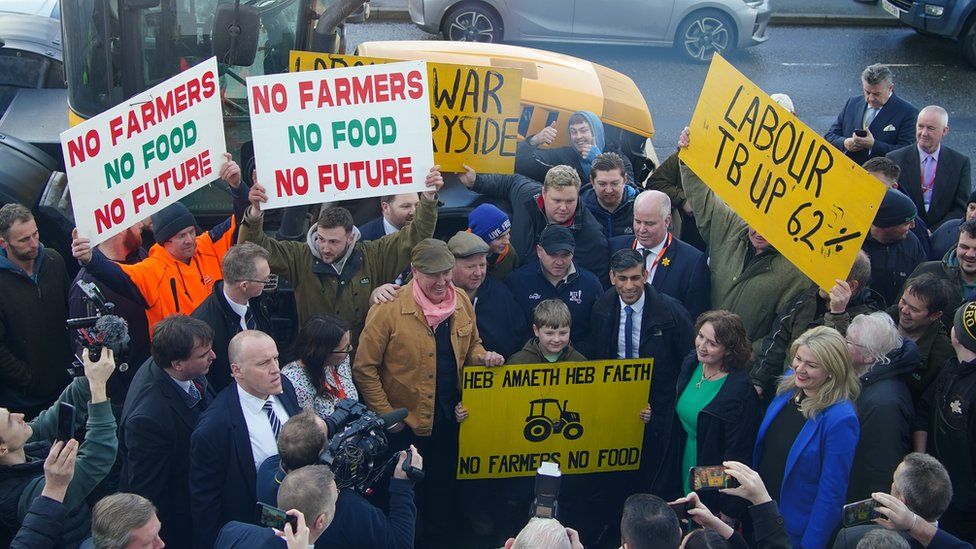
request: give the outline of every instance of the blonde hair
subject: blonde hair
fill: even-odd
[[[800,405],[800,410],[805,418],[810,419],[831,406],[843,400],[855,401],[860,391],[860,382],[853,367],[844,337],[837,330],[824,326],[819,326],[806,331],[793,342],[790,349],[791,359],[795,357],[799,347],[804,346],[813,354],[827,373],[827,378],[814,397],[805,398]],[[795,380],[795,372],[781,378],[777,388],[777,395],[797,390]]]
[[[545,176],[543,184],[543,192],[556,188],[573,187],[578,190],[581,186],[581,181],[579,175],[575,169],[565,165],[556,165],[548,170]]]
[[[533,314],[533,324],[538,328],[547,328],[556,329],[564,327],[570,327],[572,318],[567,305],[562,301],[558,299],[546,299],[535,306]]]

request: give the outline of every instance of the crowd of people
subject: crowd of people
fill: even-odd
[[[674,153],[640,182],[629,159],[607,138],[599,116],[581,111],[568,119],[566,147],[551,147],[561,131],[551,125],[518,145],[514,175],[458,173],[460,183],[486,199],[468,215],[468,229],[434,238],[443,177],[436,165],[425,177],[426,192],[383,197],[380,217],[359,227],[342,204],[324,204],[303,240],[278,240],[264,231],[266,188],[228,157],[219,176],[232,188],[233,212],[227,220],[204,232],[186,207],[177,202],[97,246],[75,234],[71,253],[81,268],[72,282],[64,258],[43,245],[31,210],[11,203],[0,209],[0,523],[13,547],[178,548],[322,547],[377,548],[497,546],[538,549],[591,547],[676,548],[972,547],[976,532],[976,209],[968,158],[945,145],[949,114],[938,105],[917,109],[895,93],[890,68],[872,64],[861,75],[863,94],[850,98],[825,138],[888,187],[849,276],[821,289],[724,202]],[[460,380],[463,367],[653,358],[653,375],[646,406],[619,420],[645,423],[640,464],[636,471],[565,476],[554,517],[528,517],[534,489],[531,478],[457,481],[459,428],[469,417]],[[358,402],[382,419],[406,414],[386,430],[393,470],[363,491],[334,460],[342,415]],[[102,313],[87,284],[91,282],[129,325],[126,348],[91,350],[78,346],[65,320]],[[295,290],[293,317],[276,319],[265,302],[281,278]],[[714,467],[723,479],[721,486],[696,486],[695,467]],[[276,339],[276,321],[297,326],[295,342]],[[280,509],[286,513],[273,529],[257,520]],[[151,229],[155,244],[145,250],[142,231]],[[686,128],[677,148],[689,147],[693,136]],[[792,112],[791,98],[777,93],[775,100]]]

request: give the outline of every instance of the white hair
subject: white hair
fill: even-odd
[[[525,527],[519,532],[511,549],[572,549],[566,529],[558,520],[532,517]]]
[[[919,113],[919,118],[924,114],[930,113],[938,116],[940,122],[943,127],[947,127],[949,122],[949,116],[947,111],[943,107],[935,105],[930,105],[923,108]]]
[[[646,200],[655,200],[659,202],[660,206],[660,213],[662,221],[667,219],[668,215],[670,215],[672,207],[670,197],[666,194],[660,191],[654,190],[647,190],[638,194],[635,199],[634,206],[635,209],[640,207]]]
[[[796,111],[792,99],[786,94],[781,93],[771,94],[770,98],[792,114],[796,115]]]
[[[885,364],[889,362],[888,353],[901,347],[903,341],[891,317],[886,312],[874,312],[876,313],[858,315],[852,320],[847,330],[848,339],[854,334],[857,342],[864,351],[874,359],[875,363]]]

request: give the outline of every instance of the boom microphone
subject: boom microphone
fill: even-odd
[[[407,410],[404,408],[399,408],[382,415],[377,418],[376,422],[378,426],[387,430],[405,419],[408,414]]]

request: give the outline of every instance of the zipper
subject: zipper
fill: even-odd
[[[176,282],[175,278],[170,278],[170,286],[175,305],[176,312],[179,313],[180,311],[180,307],[177,288],[176,286]]]

